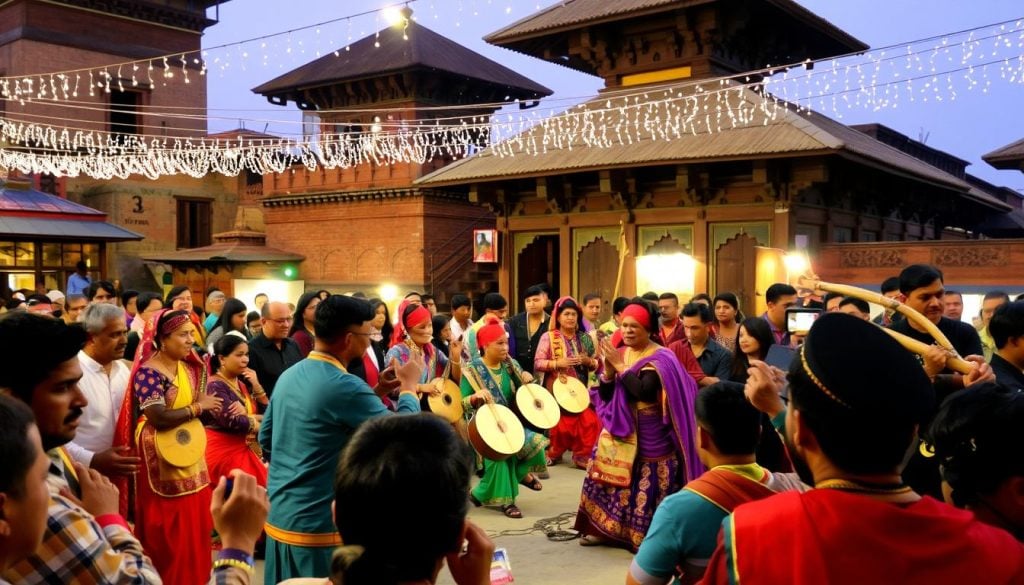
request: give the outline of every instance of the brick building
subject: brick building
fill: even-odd
[[[284,172],[265,176],[263,200],[268,245],[304,255],[300,273],[309,288],[326,288],[337,292],[363,291],[372,296],[384,281],[404,289],[429,290],[441,295],[457,291],[480,293],[494,287],[493,270],[472,265],[471,229],[495,226],[491,211],[472,205],[463,189],[423,188],[413,185],[416,179],[451,162],[455,157],[439,156],[425,162],[380,166],[368,163],[342,168],[310,170],[299,164]],[[322,135],[349,132],[370,136],[383,125],[423,118],[488,116],[495,107],[475,105],[520,100],[526,103],[551,94],[548,89],[410,20],[407,27],[391,27],[353,43],[347,51],[322,57],[253,89],[277,104],[294,103],[305,112],[307,127]]]
[[[0,4],[0,75],[15,76],[82,69],[68,77],[77,95],[70,100],[5,101],[3,116],[11,120],[124,135],[199,137],[207,135],[205,119],[180,119],[156,113],[183,107],[206,111],[206,79],[193,61],[170,58],[165,69],[163,58],[143,63],[138,67],[109,65],[171,54],[186,55],[199,50],[203,31],[217,21],[207,17],[207,8],[227,0],[14,0]],[[124,286],[141,289],[158,289],[162,267],[146,268],[142,255],[211,244],[213,233],[230,229],[235,218],[238,195],[236,179],[212,175],[199,179],[177,176],[151,180],[140,177],[100,181],[86,177],[67,178],[33,177],[37,187],[106,213],[110,222],[144,236],[142,240],[110,244],[102,264],[90,267],[94,275],[121,279]],[[96,86],[109,75],[110,85]]]
[[[764,100],[757,87],[737,85],[726,93],[732,107],[749,115],[746,124],[700,125],[700,115],[694,132],[663,141],[647,127],[636,131],[635,140],[597,149],[577,143],[531,156],[503,156],[489,148],[418,180],[422,188],[465,189],[471,199],[495,210],[501,235],[500,290],[515,300],[526,286],[548,277],[559,294],[602,293],[607,306],[616,291],[642,291],[669,276],[686,276],[659,287],[687,296],[700,292],[735,291],[746,314],[762,311],[764,290],[784,268],[766,251],[802,248],[814,253],[831,243],[978,238],[977,227],[991,217],[1007,215],[1015,205],[968,182],[963,161],[924,146],[884,127],[852,128],[819,114],[784,106],[774,117],[759,109]],[[485,37],[488,42],[604,79],[606,88],[582,107],[606,111],[601,118],[612,134],[636,102],[638,111],[662,98],[665,85],[759,70],[771,64],[794,63],[865,51],[868,46],[791,0],[721,0],[702,2],[639,0],[626,6],[599,0],[580,0],[553,5]],[[620,283],[615,282],[621,256],[628,251]],[[682,87],[678,108],[695,90]]]

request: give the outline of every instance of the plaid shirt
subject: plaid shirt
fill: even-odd
[[[43,542],[34,555],[14,565],[0,577],[0,585],[37,584],[161,584],[162,580],[144,552],[140,543],[124,525],[119,517],[95,518],[62,496],[52,494]],[[209,585],[248,585],[251,580],[250,572],[234,567],[222,567],[212,571]]]
[[[2,576],[10,582],[31,584],[98,583],[163,583],[149,559],[144,553],[141,544],[122,523],[119,517],[100,518],[105,522],[100,522],[87,512],[60,495],[52,494],[43,542],[34,555],[14,565]]]

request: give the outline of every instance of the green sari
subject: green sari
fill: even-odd
[[[549,441],[541,434],[525,429],[526,439],[524,446],[517,454],[502,461],[494,461],[483,458],[484,477],[472,491],[472,495],[485,506],[505,506],[513,504],[519,492],[519,483],[535,468],[543,468],[545,463],[544,454]],[[461,391],[467,419],[475,412],[470,403],[469,397],[475,392],[474,385],[491,393],[495,403],[507,406],[511,405],[514,395],[514,389],[519,387],[520,365],[511,359],[511,367],[503,365],[498,370],[492,370],[485,365],[482,360],[474,359],[468,368],[464,368],[461,383]]]

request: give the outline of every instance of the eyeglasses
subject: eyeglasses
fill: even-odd
[[[273,319],[268,319],[268,321],[271,321],[277,324],[282,326],[287,325],[293,322],[293,317],[285,317],[287,318]]]

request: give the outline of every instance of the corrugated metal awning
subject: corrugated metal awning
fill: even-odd
[[[22,217],[0,216],[0,237],[16,236],[21,237],[29,237],[37,239],[48,238],[113,241],[143,240],[144,236],[134,232],[103,221],[74,220]]]

